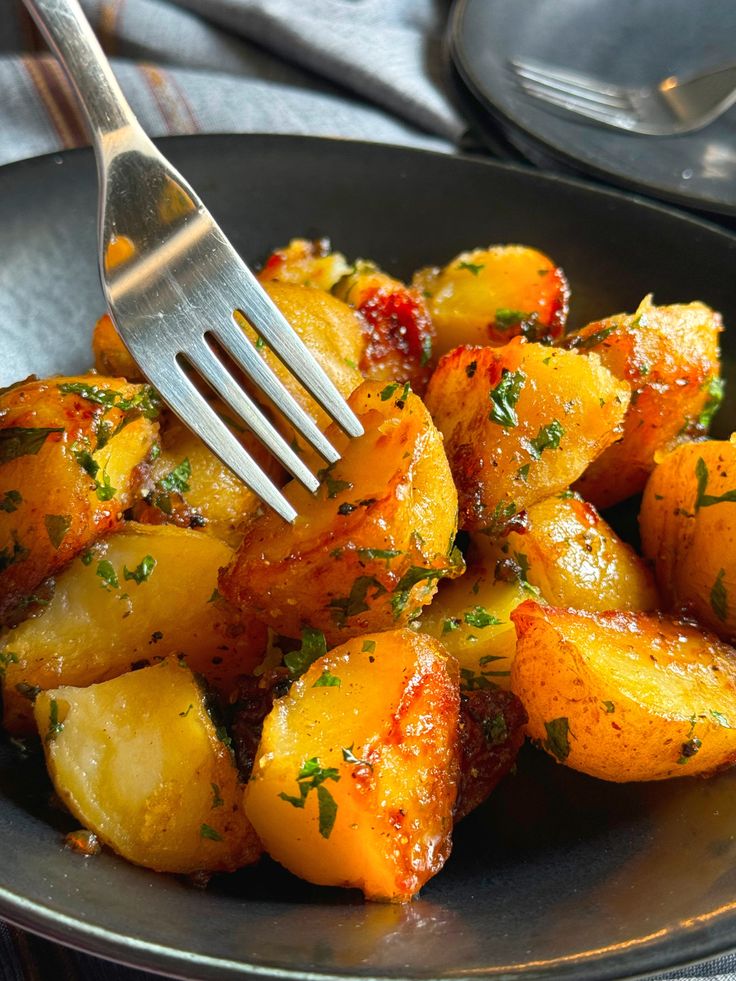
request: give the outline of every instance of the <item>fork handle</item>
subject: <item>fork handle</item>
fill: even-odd
[[[64,68],[72,83],[87,119],[94,142],[101,150],[103,137],[128,127],[138,130],[138,124],[115,78],[99,43],[77,0],[23,0],[46,40]]]

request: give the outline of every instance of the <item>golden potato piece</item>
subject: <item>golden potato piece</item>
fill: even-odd
[[[528,734],[561,762],[590,775],[617,782],[655,780],[677,776],[710,774],[736,762],[736,651],[714,637],[684,623],[660,616],[634,612],[583,613],[525,602],[511,614],[518,633],[517,653],[512,668],[512,688],[529,714]]]
[[[504,345],[515,335],[522,334],[530,340],[557,339],[563,334],[568,311],[569,287],[563,271],[541,252],[525,245],[496,245],[461,253],[443,268],[427,268],[416,273],[412,284],[426,299],[436,334],[435,353],[441,355],[460,345]]]
[[[360,321],[346,304],[323,290],[281,282],[264,282],[265,290],[344,397],[348,396],[361,384],[363,377],[358,369],[366,344],[363,328]],[[316,421],[321,430],[331,422],[329,416],[300,385],[268,347],[259,342],[255,332],[244,319],[238,318],[241,325],[268,365],[296,400]],[[294,431],[284,422],[284,430],[292,439]],[[301,451],[308,449],[300,439],[296,444]],[[254,392],[261,402],[265,398],[259,389]]]
[[[616,377],[629,383],[632,389],[632,398],[624,422],[623,439],[608,448],[591,464],[576,485],[583,497],[603,509],[642,490],[653,467],[656,451],[670,449],[685,439],[704,434],[720,402],[721,388],[718,337],[722,329],[721,316],[702,303],[656,307],[647,296],[633,315],[621,314],[589,325],[565,342],[572,349],[597,353],[603,363]]]
[[[144,523],[160,524],[169,522],[184,527],[201,527],[235,547],[242,538],[241,527],[248,516],[261,507],[260,499],[222,463],[199,437],[170,413],[164,413],[161,422],[160,451],[149,465],[139,468],[138,502],[133,509],[135,519]],[[248,452],[277,485],[283,482],[285,474],[273,455],[243,427],[235,429],[236,419],[218,402],[212,402],[213,407],[231,427]]]
[[[623,610],[653,610],[659,607],[659,598],[652,572],[631,547],[622,541],[591,505],[572,492],[568,491],[541,501],[528,509],[525,522],[519,531],[510,531],[502,547],[509,561],[519,566],[521,578],[538,589],[543,597],[553,605],[588,611]]]
[[[107,312],[97,320],[93,333],[92,348],[95,368],[100,374],[114,377],[123,378],[134,382],[145,381],[140,370],[125,346]]]
[[[14,733],[27,732],[32,726],[33,699],[38,691],[64,685],[82,686],[119,676],[136,665],[177,653],[185,656],[189,665],[225,694],[239,674],[250,673],[265,653],[265,628],[254,622],[243,624],[233,609],[215,594],[219,567],[231,560],[232,550],[212,536],[170,526],[144,526],[129,522],[122,531],[98,543],[58,573],[53,597],[44,612],[9,631],[0,642],[5,728]]]
[[[684,444],[662,459],[655,468],[647,484],[642,501],[640,517],[643,554],[654,561],[657,580],[668,608],[694,618],[729,642],[736,641],[736,446],[731,440]]]
[[[417,628],[440,641],[444,647],[459,663],[461,688],[467,691],[490,690],[497,686],[503,689],[510,689],[510,671],[516,648],[516,632],[510,616],[512,610],[531,595],[536,595],[523,580],[519,567],[512,569],[498,545],[490,543],[484,535],[473,536],[466,552],[467,569],[460,578],[440,582],[437,593],[429,606],[425,607],[416,621]]]
[[[374,380],[409,382],[416,393],[423,394],[432,371],[431,363],[434,331],[424,299],[419,291],[386,274],[369,261],[358,260],[350,273],[338,282],[333,292],[356,310],[367,327],[367,343],[359,365],[364,377]]]
[[[504,531],[517,513],[546,497],[564,490],[604,448],[617,439],[629,398],[628,386],[614,378],[595,356],[587,357],[537,344],[523,343],[518,339],[501,348],[461,347],[442,358],[426,392],[426,404],[445,440],[445,447],[459,495],[460,526],[471,531],[483,530],[495,537]]]
[[[274,281],[312,287],[329,292],[337,282],[350,271],[350,267],[342,253],[332,251],[329,239],[316,240],[292,239],[286,247],[277,249],[269,256],[258,275],[258,279],[263,283]]]
[[[125,380],[88,375],[26,381],[0,394],[0,621],[44,580],[98,538],[120,526],[123,512],[132,503],[132,472],[148,454],[157,432],[158,403],[151,387],[128,384]]]
[[[284,698],[277,699],[264,724],[261,742],[245,800],[245,811],[269,854],[291,871],[313,883],[361,888],[369,899],[407,901],[441,868],[449,853],[458,771],[458,691],[456,666],[436,641],[406,629],[358,637],[315,661]]]
[[[114,851],[136,864],[166,872],[230,871],[257,860],[262,848],[242,809],[242,789],[230,751],[220,739],[209,716],[200,687],[184,663],[171,658],[162,663],[88,688],[62,687],[39,695],[35,708],[35,718],[56,792],[72,813]]]
[[[322,630],[330,645],[368,631],[406,624],[414,612],[433,596],[438,578],[459,573],[461,567],[451,553],[456,527],[456,495],[440,437],[420,399],[404,387],[365,382],[348,400],[366,430],[364,436],[350,440],[334,427],[327,434],[343,457],[337,464],[324,470],[321,490],[314,496],[293,480],[283,491],[299,515],[291,526],[271,512],[252,519],[234,562],[221,576],[220,589],[242,612],[265,622],[278,633],[297,638],[304,626]]]

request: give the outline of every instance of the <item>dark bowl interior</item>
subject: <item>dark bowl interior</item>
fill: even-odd
[[[234,976],[440,978],[476,976],[512,978],[601,979],[629,976],[700,958],[736,946],[735,872],[736,778],[731,773],[706,782],[681,779],[662,784],[610,785],[572,773],[530,749],[520,759],[518,772],[457,830],[453,858],[414,904],[403,907],[364,904],[356,894],[319,888],[297,881],[272,863],[215,881],[202,893],[179,879],[135,868],[107,853],[88,861],[63,850],[61,833],[70,820],[48,806],[49,786],[39,764],[5,742],[0,747],[0,913],[25,927],[112,958],[183,976],[214,979]],[[223,136],[168,140],[164,150],[199,191],[244,257],[254,262],[295,235],[327,236],[349,256],[370,256],[401,277],[428,263],[442,263],[462,249],[493,242],[524,242],[550,253],[565,269],[572,285],[572,324],[633,307],[650,291],[659,303],[702,299],[736,322],[736,238],[707,225],[631,198],[520,169],[396,148],[303,138]],[[0,172],[0,385],[28,374],[74,371],[88,366],[90,329],[103,304],[96,277],[95,222],[96,176],[91,152],[83,151],[17,164]],[[729,434],[736,412],[731,394],[718,418],[718,434]],[[734,335],[724,334],[725,374],[733,374]]]

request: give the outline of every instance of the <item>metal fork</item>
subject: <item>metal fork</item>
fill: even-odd
[[[260,337],[349,436],[361,435],[362,427],[335,387],[243,262],[192,188],[155,147],[133,115],[77,0],[24,0],[27,6],[73,84],[93,136],[100,188],[99,207],[100,276],[112,320],[139,367],[172,410],[265,502],[290,522],[297,512],[249,455],[210,406],[184,368],[184,358],[303,485],[314,492],[320,483],[225,367],[214,346],[218,344],[328,463],[338,460],[339,454],[278,379],[235,321],[236,310],[246,316]]]
[[[683,80],[671,76],[650,87],[629,87],[609,84],[597,78],[553,66],[531,59],[514,58],[509,64],[523,90],[532,97],[559,108],[609,127],[640,134],[665,136],[690,132],[706,126],[736,102],[736,64]]]

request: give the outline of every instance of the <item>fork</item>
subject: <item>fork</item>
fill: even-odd
[[[510,66],[523,90],[532,97],[569,112],[595,121],[605,126],[640,134],[661,136],[682,134],[702,128],[714,120],[736,102],[736,64],[683,80],[671,76],[650,87],[629,87],[610,84],[591,76],[558,68],[536,60],[515,58],[510,61]]]
[[[166,403],[260,499],[290,522],[297,513],[209,405],[190,376],[193,368],[296,479],[313,492],[320,482],[236,381],[216,352],[215,343],[251,379],[325,461],[331,464],[341,456],[267,365],[257,349],[265,343],[349,436],[360,436],[363,428],[339,392],[256,280],[192,188],[151,142],[134,116],[77,0],[24,0],[28,8],[74,86],[93,138],[99,181],[99,212],[100,278],[110,314],[132,357]],[[236,320],[244,315],[260,336],[257,346],[250,342]]]

